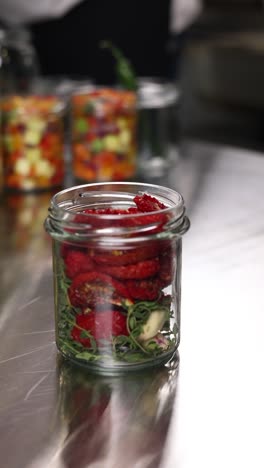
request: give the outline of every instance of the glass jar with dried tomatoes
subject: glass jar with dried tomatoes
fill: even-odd
[[[56,337],[57,347],[64,356],[89,368],[98,372],[111,374],[118,372],[155,366],[168,361],[176,352],[180,338],[180,307],[182,236],[189,227],[189,221],[185,214],[184,200],[180,194],[168,188],[150,184],[114,182],[83,185],[64,190],[56,194],[51,200],[50,213],[45,222],[46,229],[53,239],[53,249]]]

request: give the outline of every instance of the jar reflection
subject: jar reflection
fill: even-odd
[[[59,368],[60,418],[60,424],[66,425],[66,437],[59,455],[64,467],[71,468],[83,468],[89,465],[107,468],[129,466],[138,466],[142,468],[150,466],[158,466],[162,457],[168,431],[177,388],[178,364],[178,358],[175,358],[162,368],[114,378],[95,376],[89,374],[83,369],[61,359]]]
[[[4,194],[3,201],[0,211],[0,219],[2,222],[2,228],[5,233],[7,241],[7,245],[13,248],[18,252],[24,251],[26,249],[30,249],[33,251],[41,252],[51,243],[43,228],[43,224],[50,199],[51,193],[49,192],[36,195],[32,194]]]

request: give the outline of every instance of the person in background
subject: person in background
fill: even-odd
[[[56,76],[67,76],[73,78],[90,77],[99,83],[110,84],[115,80],[113,58],[109,52],[100,48],[100,43],[104,40],[109,40],[122,50],[133,66],[137,76],[167,77],[171,69],[171,59],[168,45],[170,37],[181,32],[188,24],[199,9],[201,0],[136,0],[128,2],[121,0],[38,0],[0,0],[0,19],[8,26],[27,26],[32,33],[32,41],[37,53],[43,75]]]

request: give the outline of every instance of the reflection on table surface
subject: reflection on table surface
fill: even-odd
[[[29,248],[41,249],[46,240],[46,236],[43,227],[43,223],[47,215],[47,211],[52,193],[53,192],[42,192],[44,193],[35,194],[31,193],[25,194],[20,193],[14,194],[10,193],[3,196],[3,203],[1,207],[1,212],[3,236],[6,236],[5,242],[11,249],[19,252]]]
[[[178,359],[176,358],[164,367],[149,371],[112,378],[97,377],[90,375],[83,370],[64,362],[58,367],[58,375],[59,393],[58,426],[66,436],[55,456],[61,460],[62,466],[74,468],[81,468],[87,466],[159,466],[173,409],[177,385]]]
[[[5,195],[0,206],[0,300],[0,441],[1,465],[10,468],[124,468],[206,468],[263,467],[264,379],[262,369],[264,360],[263,319],[264,302],[263,289],[264,241],[264,157],[257,153],[194,142],[183,145],[181,158],[166,180],[153,181],[176,188],[183,193],[192,225],[183,242],[182,338],[180,348],[180,365],[177,359],[166,366],[143,372],[110,378],[95,376],[61,359],[57,354],[54,341],[54,318],[51,253],[50,241],[43,228],[51,193],[31,195]]]

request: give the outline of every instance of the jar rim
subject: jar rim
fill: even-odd
[[[142,110],[146,109],[161,108],[165,108],[174,105],[178,103],[180,97],[180,93],[176,83],[168,80],[161,79],[150,77],[143,77],[139,78],[138,91],[138,107]]]
[[[60,115],[65,111],[66,105],[62,97],[55,94],[49,93],[38,93],[36,92],[32,93],[27,92],[25,93],[11,93],[2,98],[0,101],[3,113],[8,114],[14,111],[19,115],[31,115],[35,116],[42,115],[46,116],[51,115]],[[42,109],[36,106],[33,106],[31,101],[35,100],[38,101],[45,101],[50,100],[50,104],[51,104],[49,109]],[[11,102],[11,109],[5,109],[5,105],[9,105]]]
[[[46,221],[46,230],[54,237],[61,236],[78,240],[93,239],[104,235],[104,243],[108,237],[110,242],[116,241],[126,234],[135,234],[139,241],[146,240],[153,236],[160,237],[174,236],[183,234],[189,227],[186,223],[184,199],[181,194],[170,188],[152,184],[133,182],[99,182],[71,187],[63,190],[53,196],[50,204],[49,215]],[[130,226],[120,226],[120,214],[83,213],[83,209],[111,206],[120,207],[136,206],[133,200],[136,195],[141,195],[145,193],[156,198],[166,206],[166,208],[151,212],[126,214],[121,218],[128,220],[141,220],[147,215],[149,219],[148,223],[141,223]],[[155,229],[161,226],[161,219],[152,215],[168,215],[168,222],[162,224],[162,230],[159,234],[155,233]],[[94,221],[100,220],[108,222],[107,226],[95,228]],[[125,242],[132,242],[129,235]],[[78,222],[75,221],[78,214]]]

